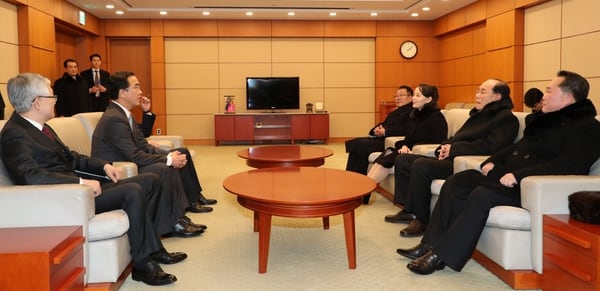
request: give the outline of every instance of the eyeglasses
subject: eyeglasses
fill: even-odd
[[[128,90],[130,89],[136,89],[134,90],[138,91],[140,90],[140,86],[138,85],[134,85],[136,86],[129,87],[124,90],[130,91]]]
[[[414,95],[406,94],[396,94],[395,97],[411,97]]]
[[[57,99],[57,95],[48,96],[50,95],[43,96],[41,95],[36,97],[45,98]]]

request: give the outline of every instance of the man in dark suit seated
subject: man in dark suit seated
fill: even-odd
[[[130,250],[133,261],[132,276],[134,280],[142,281],[150,285],[164,285],[173,283],[177,280],[175,276],[164,272],[158,263],[171,264],[184,260],[188,255],[180,252],[168,253],[163,246],[157,234],[152,220],[164,207],[164,198],[161,194],[161,188],[158,175],[152,174],[143,174],[127,179],[121,180],[121,171],[106,161],[82,155],[67,148],[56,134],[45,122],[54,117],[54,107],[56,100],[48,79],[38,74],[25,73],[8,80],[8,94],[15,111],[0,133],[0,155],[15,183],[19,185],[36,184],[83,184],[91,187],[95,196],[95,205],[97,213],[118,209],[122,209],[127,213],[130,225],[127,233],[129,238]]]
[[[346,170],[366,175],[368,167],[368,158],[371,153],[376,152],[380,152],[384,150],[384,145],[385,137],[390,136],[401,136],[405,135],[406,124],[412,108],[412,102],[413,90],[410,86],[402,85],[397,90],[394,96],[394,100],[397,107],[394,111],[390,112],[384,121],[374,126],[369,132],[369,137],[364,137],[354,138],[345,142],[346,151],[348,154],[348,158],[346,166]],[[363,198],[363,204],[368,204],[370,196],[369,194]]]
[[[165,191],[174,195],[184,209],[194,212],[209,212],[213,209],[202,205],[218,203],[213,199],[208,199],[202,195],[202,191],[193,162],[187,149],[179,148],[169,152],[160,149],[148,143],[139,127],[132,116],[130,110],[135,106],[139,106],[142,92],[136,76],[131,72],[118,72],[111,76],[111,83],[109,96],[112,100],[96,126],[92,139],[92,156],[101,158],[111,161],[123,160],[132,162],[138,165],[139,171],[143,173],[148,172],[159,174]]]
[[[428,275],[447,266],[460,272],[471,257],[486,223],[491,208],[501,205],[521,207],[520,181],[528,176],[545,175],[587,175],[590,168],[600,155],[600,124],[595,118],[597,112],[592,102],[588,99],[589,87],[588,81],[578,74],[561,70],[547,86],[542,101],[542,109],[526,127],[522,138],[517,142],[495,153],[481,164],[481,170],[468,170],[454,174],[447,179],[443,186],[421,243],[411,249],[396,249],[400,255],[413,259],[406,267],[417,274]]]

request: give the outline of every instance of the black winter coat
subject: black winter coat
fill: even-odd
[[[451,144],[449,158],[466,155],[490,155],[497,151],[506,147],[515,142],[519,129],[519,122],[512,112],[513,105],[511,99],[508,98],[487,104],[481,111],[474,108],[469,112],[470,117],[465,122],[455,135],[441,144]],[[434,152],[438,155],[439,148]]]
[[[587,175],[591,166],[600,156],[600,123],[595,118],[596,110],[589,98],[585,100],[575,103],[555,112],[536,114],[530,124],[525,128],[523,137],[516,143],[496,153],[481,164],[483,165],[488,162],[494,163],[494,168],[487,176],[499,178],[508,173],[513,173],[519,184],[524,177],[535,175]]]
[[[55,107],[57,116],[71,116],[78,113],[92,111],[89,102],[88,86],[86,81],[78,74],[75,79],[66,73],[64,73],[62,77],[56,80],[53,88],[54,92],[58,97]]]
[[[413,109],[412,106],[412,102],[409,103],[404,105],[397,108],[388,114],[383,122],[376,125],[369,131],[369,135],[372,136],[374,135],[374,130],[377,126],[382,125],[385,129],[385,136],[404,136],[406,132],[406,129],[409,117]]]
[[[447,122],[437,106],[426,106],[419,110],[413,109],[410,115],[404,140],[396,142],[395,149],[388,149],[377,158],[374,162],[378,163],[387,168],[392,167],[398,154],[398,149],[405,145],[410,149],[417,144],[432,144],[439,143],[447,138],[447,133],[448,129]]]

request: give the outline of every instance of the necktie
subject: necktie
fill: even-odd
[[[55,139],[50,129],[47,125],[44,124],[42,128],[42,133],[48,137],[50,139],[54,141],[55,141]]]
[[[98,87],[100,85],[99,74],[98,70],[94,70],[94,86]],[[96,97],[98,97],[100,93],[98,90],[96,93]]]
[[[129,122],[132,132],[134,131],[134,124],[133,120],[132,115],[129,115],[128,118]]]

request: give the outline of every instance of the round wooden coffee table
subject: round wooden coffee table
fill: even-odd
[[[278,145],[276,146],[262,146],[252,147],[242,150],[237,153],[238,156],[245,159],[248,166],[256,168],[279,167],[299,166],[316,167],[324,165],[324,159],[333,155],[333,151],[324,148],[312,146],[290,145]]]
[[[235,174],[228,177],[224,180],[223,185],[226,190],[238,196],[237,200],[243,207],[255,211],[254,230],[259,232],[259,260],[258,269],[259,273],[266,273],[267,267],[271,226],[271,219],[272,215],[297,218],[326,217],[334,215],[343,214],[346,244],[349,268],[356,269],[355,223],[354,210],[361,205],[362,197],[375,189],[376,183],[371,179],[363,175],[343,170],[311,167],[275,167],[248,171]]]

